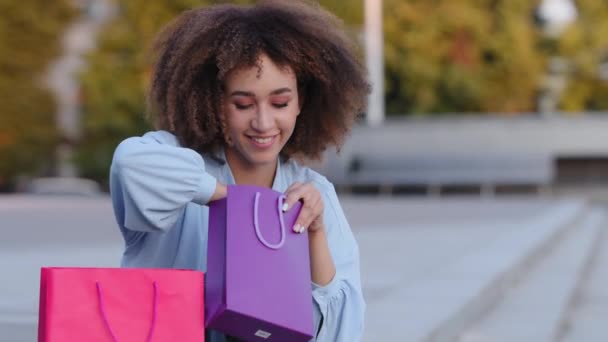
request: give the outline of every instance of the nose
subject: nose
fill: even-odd
[[[260,132],[268,131],[272,129],[274,124],[274,120],[272,110],[264,106],[259,106],[256,115],[253,119],[251,123],[252,128]]]

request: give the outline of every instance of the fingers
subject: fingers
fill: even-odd
[[[294,232],[301,233],[304,231],[316,222],[322,222],[320,218],[322,215],[324,206],[319,191],[310,183],[303,184],[299,183],[295,183],[289,187],[285,193],[286,199],[283,209],[285,211],[292,207],[297,201],[302,201],[303,205],[293,227]]]
[[[304,204],[297,218],[293,227],[294,232],[303,233],[307,229],[317,220],[322,213],[322,205],[320,201],[315,202],[315,203],[304,201]]]
[[[306,190],[301,183],[296,182],[291,185],[284,193],[285,199],[283,207],[283,211],[289,210],[297,201],[302,200],[305,194]]]

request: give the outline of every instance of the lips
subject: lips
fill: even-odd
[[[262,148],[266,148],[272,146],[277,139],[278,135],[273,135],[275,136],[248,136],[248,137],[253,144],[258,147]]]

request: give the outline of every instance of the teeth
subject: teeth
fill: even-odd
[[[273,137],[261,138],[252,137],[253,140],[258,143],[262,144],[266,144],[271,142]]]

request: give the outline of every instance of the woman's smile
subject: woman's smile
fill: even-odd
[[[279,134],[275,134],[277,135],[267,136],[251,136],[247,135],[247,136],[255,147],[262,149],[271,148],[279,136]]]

